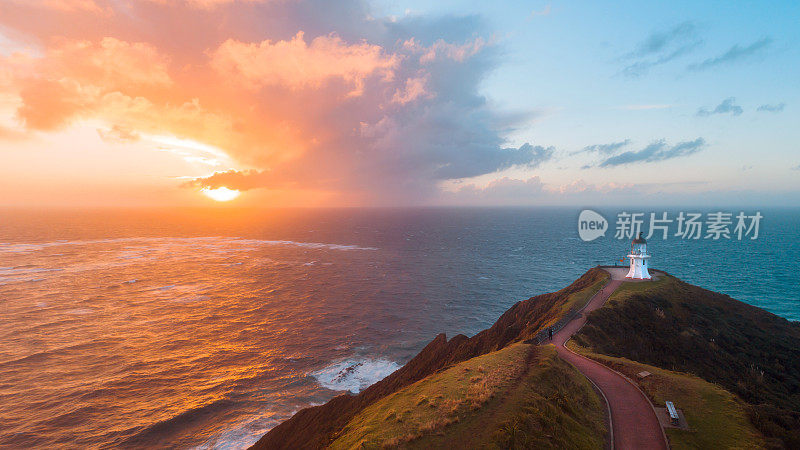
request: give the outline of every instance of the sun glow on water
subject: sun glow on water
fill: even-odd
[[[218,188],[213,189],[209,188],[204,188],[200,190],[203,194],[216,201],[224,202],[232,200],[238,197],[241,192],[237,190],[233,190],[223,186]]]

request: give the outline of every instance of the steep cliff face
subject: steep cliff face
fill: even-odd
[[[379,399],[432,374],[459,362],[500,349],[511,343],[531,339],[546,325],[560,318],[571,295],[607,279],[607,274],[599,268],[593,268],[569,286],[557,292],[540,295],[517,303],[502,315],[492,327],[470,338],[463,335],[457,335],[448,341],[443,333],[439,335],[408,363],[381,381],[371,386],[355,396],[346,394],[337,396],[326,404],[301,410],[292,417],[271,430],[254,445],[254,449],[287,449],[320,448],[330,444],[339,432],[354,415]]]

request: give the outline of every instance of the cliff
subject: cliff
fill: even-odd
[[[692,431],[675,431],[669,435],[678,442],[722,442],[716,437],[722,426],[730,441],[751,442],[753,447],[800,448],[800,325],[717,293],[693,286],[667,275],[652,283],[624,283],[602,308],[590,313],[586,326],[574,338],[576,347],[631,377],[648,366],[653,375],[639,385],[654,403],[678,399],[686,405]],[[536,345],[529,345],[531,362],[518,377],[522,380],[491,394],[503,399],[465,416],[457,407],[412,432],[401,430],[395,422],[422,416],[415,408],[434,408],[431,402],[408,403],[410,398],[429,398],[418,390],[454,377],[446,374],[467,370],[480,357],[494,360],[514,343],[535,343],[537,334],[568,316],[608,280],[607,272],[595,267],[567,287],[557,292],[540,295],[513,305],[492,327],[470,338],[459,334],[448,341],[442,333],[402,368],[357,395],[340,395],[324,405],[304,409],[263,436],[253,447],[260,449],[337,447],[346,442],[395,442],[407,447],[442,447],[447,442],[459,442],[461,432],[492,447],[510,447],[491,439],[507,439],[514,446],[528,447],[532,441],[545,446],[560,439],[571,438],[573,447],[596,448],[596,439],[604,433],[593,406],[595,393],[575,380],[585,379],[554,355],[543,356]],[[537,393],[537,389],[550,384],[558,387],[548,394]],[[397,434],[388,438],[389,423],[377,420],[390,421]],[[543,372],[537,364],[560,368]],[[402,419],[397,404],[404,404]],[[482,428],[473,424],[495,424]]]
[[[254,445],[254,449],[282,449],[319,448],[327,446],[335,439],[338,432],[359,412],[381,398],[456,363],[503,348],[510,343],[531,339],[545,327],[559,319],[566,312],[563,307],[571,302],[573,295],[596,285],[602,284],[608,277],[604,271],[594,267],[569,286],[557,292],[540,295],[517,303],[502,315],[493,326],[470,338],[459,334],[448,341],[444,334],[439,334],[410,361],[400,369],[356,395],[343,394],[334,398],[324,405],[304,409],[271,430]]]

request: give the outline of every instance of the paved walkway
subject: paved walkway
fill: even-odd
[[[616,276],[612,276],[612,280],[590,300],[583,312],[553,336],[553,342],[560,357],[572,364],[598,387],[605,397],[610,411],[613,434],[613,448],[618,450],[637,449],[668,449],[661,426],[650,402],[639,389],[619,374],[601,364],[572,352],[563,345],[586,323],[586,314],[601,307],[612,293],[624,282]]]

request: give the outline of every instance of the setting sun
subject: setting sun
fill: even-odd
[[[227,187],[220,187],[215,189],[205,188],[201,189],[201,192],[205,195],[214,200],[222,202],[233,200],[239,196],[241,192],[237,190],[228,189]]]

